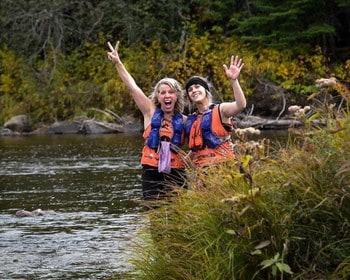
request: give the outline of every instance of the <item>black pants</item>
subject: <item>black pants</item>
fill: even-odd
[[[187,188],[186,183],[186,177],[184,169],[171,169],[171,173],[162,173],[158,172],[158,168],[146,165],[143,165],[142,174],[142,186],[143,196],[144,200],[156,200],[168,197],[170,195],[176,193],[176,189],[181,188],[179,187]]]

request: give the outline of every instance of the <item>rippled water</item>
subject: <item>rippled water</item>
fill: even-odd
[[[105,279],[109,276],[120,276],[121,280],[132,268],[128,260],[130,254],[130,246],[144,222],[140,209],[141,194],[139,161],[142,142],[141,135],[62,136],[45,136],[9,138],[0,138],[0,187],[1,191],[0,202],[0,279]],[[20,218],[15,216],[16,211],[22,209],[31,211],[37,208],[54,210],[56,214]]]

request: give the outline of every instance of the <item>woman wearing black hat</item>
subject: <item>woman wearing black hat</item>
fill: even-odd
[[[190,156],[195,166],[207,166],[226,161],[234,158],[233,148],[231,140],[231,136],[233,128],[231,118],[241,112],[246,106],[246,99],[238,80],[242,68],[245,64],[236,56],[232,56],[229,67],[224,64],[223,67],[227,77],[230,81],[234,95],[234,101],[230,102],[224,102],[220,104],[212,104],[212,95],[210,91],[210,87],[208,82],[205,78],[198,76],[194,76],[189,79],[186,84],[186,92],[192,106],[196,108],[195,112],[188,116],[185,128],[189,143],[189,148],[191,152]]]

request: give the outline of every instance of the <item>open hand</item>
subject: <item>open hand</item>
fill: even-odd
[[[227,78],[233,80],[237,79],[239,75],[242,68],[243,68],[244,64],[241,58],[240,60],[238,56],[231,56],[230,68],[229,66],[228,68],[226,64],[223,65]]]

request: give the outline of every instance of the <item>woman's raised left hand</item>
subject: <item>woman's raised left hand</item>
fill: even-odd
[[[231,80],[236,80],[240,74],[242,67],[243,69],[244,64],[242,60],[237,56],[231,56],[231,58],[230,67],[229,67],[225,64],[223,65],[227,78]]]

